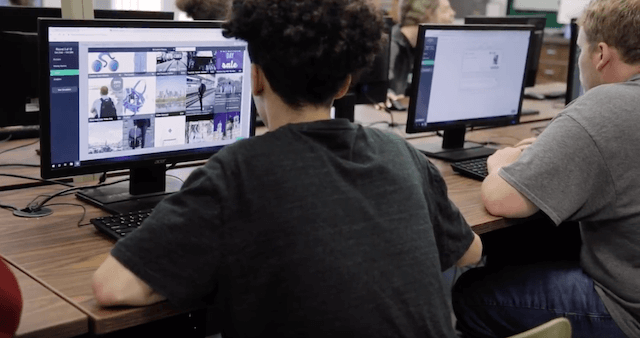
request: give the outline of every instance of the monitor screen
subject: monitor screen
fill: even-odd
[[[130,190],[134,196],[138,188],[133,171],[139,168],[154,168],[161,172],[163,184],[165,164],[206,158],[226,145],[254,134],[250,90],[250,62],[245,41],[223,38],[219,22],[136,21],[128,20],[113,21],[103,20],[78,21],[49,19],[40,21],[41,73],[42,78],[41,119],[42,176],[48,178],[69,176],[123,169],[132,169]]]
[[[0,34],[0,42],[13,52],[0,55],[0,63],[13,66],[3,69],[5,77],[13,79],[12,84],[4,92],[7,98],[0,107],[0,127],[19,125],[39,125],[38,101],[39,93],[38,72],[33,70],[37,62],[37,22],[38,18],[61,18],[61,8],[21,7],[15,7],[0,7]],[[154,19],[173,20],[174,12],[132,11],[108,10],[94,10],[95,18],[126,19]]]
[[[579,27],[576,22],[576,19],[572,19],[570,29],[571,29],[570,50],[567,83],[566,105],[585,93],[580,81],[580,73],[578,60],[581,52],[577,42]]]
[[[411,133],[440,130],[445,130],[442,147],[431,148],[428,143],[416,147],[433,157],[449,160],[458,160],[489,155],[493,150],[464,142],[465,127],[474,126],[501,125],[515,124],[519,122],[523,91],[524,77],[530,43],[533,33],[533,26],[481,25],[420,25],[416,55],[407,124],[407,132]]]
[[[542,50],[544,34],[544,29],[547,21],[545,15],[518,15],[520,16],[496,17],[489,17],[471,16],[465,18],[465,24],[485,24],[508,25],[532,25],[535,27],[534,32],[534,37],[531,41],[531,45],[529,51],[527,66],[525,77],[525,87],[531,87],[535,86],[540,56]]]

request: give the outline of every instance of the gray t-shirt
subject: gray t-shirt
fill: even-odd
[[[499,175],[535,204],[557,224],[563,221],[580,221],[582,239],[581,266],[595,281],[596,289],[608,310],[620,328],[630,337],[640,337],[640,75],[636,75],[626,82],[595,87],[573,102],[556,117],[532,145],[523,152],[519,160],[499,171]]]
[[[209,159],[205,166],[193,172],[179,192],[161,202],[140,229],[119,241],[111,252],[114,257],[171,302],[182,307],[193,307],[214,302],[223,308],[223,334],[230,336],[323,337],[455,337],[441,272],[450,267],[467,251],[474,235],[458,210],[448,198],[445,184],[438,171],[426,158],[400,138],[352,124],[345,119],[285,126],[264,135],[234,143]]]

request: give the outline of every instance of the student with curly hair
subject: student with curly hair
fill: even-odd
[[[163,200],[140,228],[118,242],[93,279],[96,299],[102,305],[143,305],[166,299],[178,306],[193,308],[216,300],[222,309],[223,334],[230,336],[324,337],[455,337],[441,272],[454,265],[467,265],[479,261],[482,245],[451,201],[439,171],[421,154],[399,137],[350,123],[347,119],[330,120],[332,102],[347,92],[352,74],[371,63],[381,46],[383,24],[380,15],[363,0],[235,0],[224,35],[246,40],[251,61],[251,85],[256,107],[270,132],[227,146],[188,178],[181,191]]]

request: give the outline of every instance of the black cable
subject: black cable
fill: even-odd
[[[400,124],[396,124],[394,120],[394,116],[392,111],[387,107],[383,104],[378,103],[380,102],[375,102],[367,93],[363,93],[366,99],[370,101],[370,103],[379,108],[382,109],[389,114],[391,118],[391,122],[389,125],[390,128],[394,128],[399,126],[403,126]]]
[[[13,210],[14,211],[19,209],[15,207],[15,206],[3,204],[0,204],[0,208],[5,209]]]
[[[0,140],[0,143],[3,143],[8,141],[11,140],[12,136],[12,134],[10,134],[7,136],[8,137],[2,140]]]
[[[30,146],[39,142],[39,140],[34,141],[34,142],[19,146],[2,151],[0,151],[0,155],[1,155],[8,152],[22,148]]]
[[[84,219],[86,215],[86,209],[83,205],[79,204],[69,203],[51,203],[53,204],[43,205],[40,207],[49,206],[57,206],[61,205],[76,206],[80,207],[83,209],[83,213],[80,219],[77,223],[77,226],[80,227],[82,226],[81,223]],[[84,224],[87,225],[89,224]]]
[[[65,182],[53,180],[44,179],[26,176],[21,175],[13,174],[0,173],[0,176],[12,177],[26,179],[38,181],[47,183],[52,184],[57,184],[66,186],[70,187],[74,186],[70,184]]]
[[[98,184],[101,184],[105,182],[107,177],[107,172],[105,172],[107,171],[103,172],[103,174],[99,177]]]
[[[36,164],[26,164],[14,163],[10,163],[8,164],[0,164],[0,167],[9,167],[14,166],[31,167],[40,167],[40,165]]]

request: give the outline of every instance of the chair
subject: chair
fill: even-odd
[[[23,301],[18,282],[15,276],[3,259],[0,257],[0,338],[8,338],[13,337],[18,327],[21,316],[23,305]]]
[[[559,317],[550,321],[539,326],[518,334],[508,337],[509,338],[571,338],[571,326],[569,320],[563,317]]]

